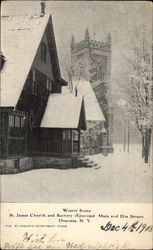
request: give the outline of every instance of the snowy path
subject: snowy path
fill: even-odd
[[[116,147],[115,152],[105,157],[102,155],[98,155],[90,156],[90,158],[99,163],[102,167],[97,169],[93,168],[83,168],[63,170],[51,169],[43,169],[35,170],[13,175],[1,175],[1,198],[2,202],[76,202],[106,203],[123,202],[152,202],[152,169],[149,165],[144,165],[140,155],[139,149],[134,151],[136,154],[130,153],[131,154],[120,152],[120,147]]]

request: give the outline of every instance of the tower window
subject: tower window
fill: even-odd
[[[41,44],[41,60],[44,62],[46,62],[46,56],[47,48],[45,43],[43,41]]]
[[[104,68],[101,66],[99,66],[97,70],[97,78],[100,80],[104,80]]]

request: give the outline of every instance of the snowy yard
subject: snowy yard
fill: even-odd
[[[4,202],[67,202],[69,203],[74,202],[81,202],[100,203],[129,202],[133,203],[138,202],[152,202],[152,167],[148,164],[144,164],[141,158],[140,146],[131,146],[130,153],[123,153],[123,146],[119,145],[115,147],[114,153],[107,156],[97,155],[90,156],[90,159],[94,159],[101,167],[97,168],[83,168],[62,170],[54,169],[45,169],[33,170],[19,174],[9,175],[1,175],[1,201]]]

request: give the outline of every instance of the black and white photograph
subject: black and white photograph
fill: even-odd
[[[2,1],[1,8],[1,68],[0,103],[0,167],[1,203],[128,203],[152,203],[152,114],[153,94],[152,71],[152,6],[150,1],[49,1]]]

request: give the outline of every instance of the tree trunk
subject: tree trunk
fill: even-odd
[[[151,130],[149,129],[147,129],[145,134],[144,145],[144,159],[145,163],[148,163],[149,153],[151,138]]]
[[[145,146],[144,153],[144,162],[147,163],[148,163],[149,149],[149,145],[146,144]]]
[[[145,139],[143,135],[142,136],[142,158],[144,158],[144,153],[145,149],[144,151],[145,148],[145,144],[144,146]]]

